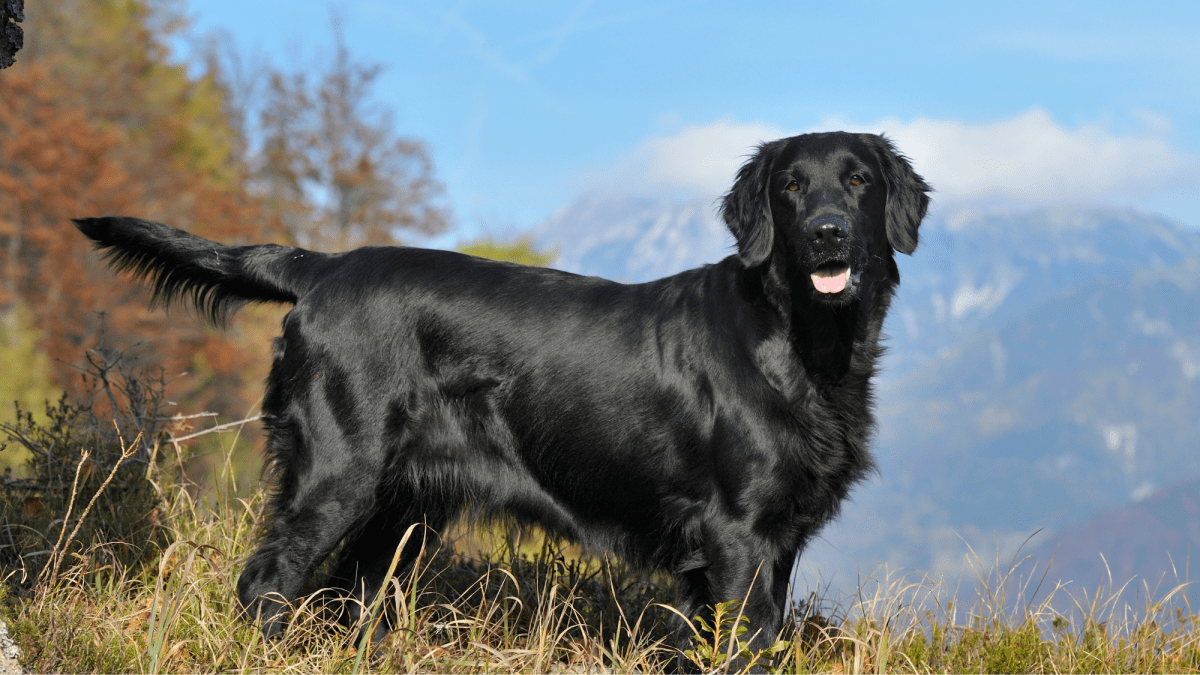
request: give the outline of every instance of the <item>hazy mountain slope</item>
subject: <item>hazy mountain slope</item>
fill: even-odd
[[[852,536],[860,545],[826,560],[833,567],[876,560],[953,575],[966,573],[964,539],[978,549],[1010,552],[1039,527],[1052,533],[1073,522],[1148,496],[1156,487],[1200,474],[1200,260],[1140,272],[1122,278],[1097,280],[1059,295],[984,333],[905,378],[888,381],[879,393],[880,433],[875,447],[882,478],[858,492],[841,531],[831,531],[826,538]]]
[[[933,360],[945,350],[1044,301],[1094,279],[1120,277],[1139,270],[1173,265],[1200,256],[1200,233],[1158,217],[1119,209],[1060,210],[977,215],[964,212],[928,220],[921,228],[920,246],[912,257],[899,256],[902,284],[888,320],[892,356],[885,373],[896,375]]]
[[[1063,532],[1042,538],[1044,543],[1031,551],[1032,557],[1043,565],[1050,564],[1050,576],[1093,591],[1111,576],[1114,582],[1122,584],[1136,577],[1135,583],[1147,582],[1151,589],[1170,590],[1183,581],[1200,581],[1200,479],[1176,483],[1164,488],[1144,500],[1100,514],[1086,521],[1068,526]],[[1193,588],[1190,594],[1193,598],[1200,597],[1200,592]]]
[[[558,252],[554,267],[581,274],[599,276],[626,282],[641,282],[663,277],[707,263],[717,262],[732,252],[732,240],[722,221],[716,216],[714,199],[706,198],[683,202],[627,196],[618,197],[594,194],[582,197],[564,207],[535,229],[538,244]]]
[[[882,452],[894,446],[916,472],[938,464],[935,490],[950,477],[972,473],[974,459],[987,457],[1028,468],[1034,475],[1050,477],[1071,494],[1100,508],[1154,491],[1144,486],[1178,480],[1181,471],[1200,475],[1200,454],[1194,441],[1200,437],[1200,290],[1200,258],[1179,265],[1144,270],[1122,278],[1099,279],[1063,293],[978,336],[907,378],[889,381],[881,394],[880,414],[887,420],[878,442]],[[1088,467],[1085,485],[1078,484],[1082,467]],[[1101,487],[1107,496],[1094,494]]]

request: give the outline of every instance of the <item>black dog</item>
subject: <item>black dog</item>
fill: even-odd
[[[249,614],[261,616],[268,636],[283,630],[285,601],[295,599],[319,563],[344,541],[333,582],[357,597],[374,597],[404,531],[415,522],[437,529],[467,509],[475,515],[503,512],[590,547],[610,550],[675,574],[689,617],[720,601],[744,600],[756,647],[770,644],[781,628],[792,566],[808,540],[836,514],[850,487],[870,469],[871,389],[883,319],[899,277],[893,254],[914,251],[930,188],[886,139],[870,134],[823,133],[765,143],[741,169],[721,211],[737,242],[737,256],[654,282],[632,285],[433,250],[376,247],[329,255],[276,245],[230,247],[164,225],[127,218],[79,219],[78,228],[110,254],[112,265],[150,279],[160,301],[186,297],[217,324],[247,301],[294,303],[283,325],[263,405],[277,482],[266,532],[239,579],[238,596]]]

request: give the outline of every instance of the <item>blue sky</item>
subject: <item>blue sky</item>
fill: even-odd
[[[331,14],[336,14],[353,56],[385,66],[375,94],[395,109],[398,132],[426,140],[456,219],[456,239],[529,229],[585,191],[719,194],[752,144],[784,135],[837,128],[887,132],[938,190],[938,203],[1126,204],[1200,225],[1200,2],[1160,2],[1150,5],[1109,2],[910,3],[477,2],[352,0],[335,4],[297,0],[192,0],[187,6],[195,32],[228,31],[243,54],[286,68],[311,67],[332,54]]]

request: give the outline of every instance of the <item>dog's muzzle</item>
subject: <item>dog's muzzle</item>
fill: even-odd
[[[807,235],[814,257],[826,259],[811,275],[811,280],[815,289],[822,294],[836,294],[844,291],[851,277],[851,270],[846,260],[839,258],[844,252],[850,227],[847,221],[840,216],[828,214],[816,217],[808,224]]]

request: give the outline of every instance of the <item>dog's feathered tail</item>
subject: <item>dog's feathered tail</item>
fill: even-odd
[[[148,280],[154,290],[153,302],[168,305],[181,298],[190,300],[200,314],[218,326],[223,326],[229,316],[247,302],[295,303],[308,286],[310,277],[298,273],[299,269],[328,256],[297,248],[274,245],[232,246],[220,244],[163,224],[125,217],[75,219],[76,227],[105,251],[111,267],[120,271],[131,271],[135,278]]]

